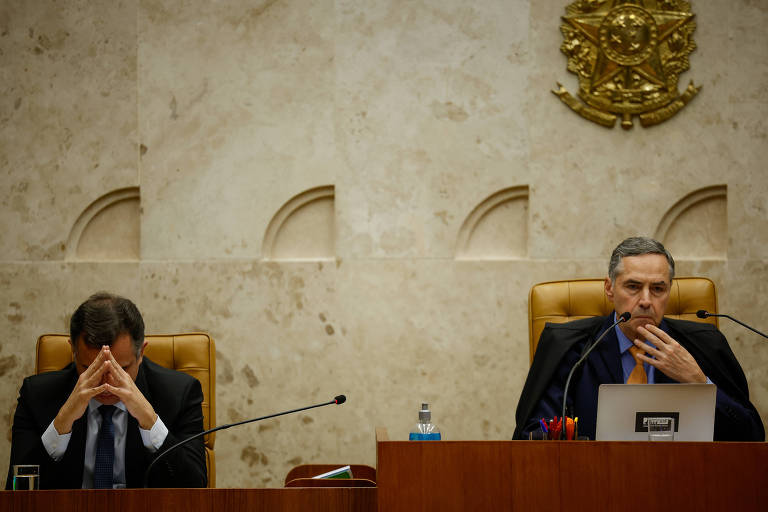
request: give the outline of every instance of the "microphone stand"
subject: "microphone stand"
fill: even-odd
[[[150,464],[144,474],[144,483],[143,487],[147,489],[149,475],[156,462],[168,453],[181,446],[195,439],[214,432],[249,423],[280,416],[315,408],[333,404],[342,405],[346,400],[346,395],[338,395],[332,400],[322,403],[299,408],[251,419],[245,420],[238,422],[219,426],[198,433],[177,443],[160,453]]]
[[[606,329],[572,367],[567,377],[564,390],[562,414],[561,419],[562,425],[560,435],[560,439],[567,438],[566,432],[567,423],[566,418],[567,396],[568,390],[572,376],[577,368],[581,365],[591,352],[608,333],[617,325],[630,319],[631,315],[628,311],[620,315],[617,321],[612,324],[608,329]]]
[[[725,317],[760,335],[768,339],[768,335],[765,334],[736,319],[726,314],[716,314],[710,313],[704,310],[698,310],[696,314],[698,318],[717,317]]]

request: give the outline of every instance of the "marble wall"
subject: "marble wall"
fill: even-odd
[[[679,274],[708,276],[718,284],[720,309],[764,329],[768,302],[768,131],[765,120],[768,109],[768,5],[758,1],[692,2],[697,22],[691,68],[680,80],[704,86],[699,96],[672,120],[650,129],[608,130],[578,117],[549,92],[560,82],[575,93],[577,79],[567,71],[559,25],[568,0],[484,0],[231,0],[224,2],[165,0],[7,0],[0,5],[0,260],[0,331],[0,430],[7,439],[18,386],[34,369],[34,343],[40,333],[66,331],[69,313],[91,293],[102,288],[133,298],[144,313],[149,333],[207,330],[217,341],[217,424],[346,396],[348,403],[227,431],[215,440],[219,487],[280,486],[290,466],[311,462],[375,463],[374,426],[387,426],[393,438],[405,438],[425,400],[447,439],[506,439],[512,435],[516,403],[528,368],[527,293],[534,282],[605,275],[609,251],[624,237],[637,234],[658,235],[679,258]],[[768,343],[733,324],[721,324],[749,379],[753,401],[768,424]],[[0,471],[8,464],[9,442],[0,443]]]

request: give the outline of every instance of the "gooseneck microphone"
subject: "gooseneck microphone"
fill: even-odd
[[[565,434],[567,424],[565,419],[566,415],[567,395],[569,386],[572,376],[575,371],[586,359],[591,352],[607,334],[613,330],[615,326],[620,323],[628,321],[631,317],[630,312],[625,312],[618,316],[618,320],[605,330],[589,348],[577,361],[571,369],[567,377],[564,389],[563,404],[561,420],[562,422],[562,427],[560,435],[561,440]]]
[[[710,317],[725,317],[762,336],[768,339],[768,335],[765,334],[738,320],[726,314],[718,314],[710,313],[705,310],[698,310],[696,314],[698,318],[704,319]]]
[[[150,464],[147,468],[144,475],[144,483],[143,487],[147,489],[149,475],[155,464],[168,453],[185,444],[197,438],[219,430],[224,430],[228,428],[258,421],[289,414],[323,406],[334,404],[341,405],[346,401],[346,395],[338,395],[332,400],[322,403],[299,408],[264,416],[223,425],[200,432],[175,444],[159,454]]]

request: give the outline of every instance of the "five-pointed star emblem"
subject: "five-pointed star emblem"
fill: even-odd
[[[630,73],[636,73],[652,83],[667,89],[668,85],[661,61],[658,45],[665,41],[682,26],[691,21],[695,15],[689,13],[677,12],[654,9],[646,9],[644,0],[612,0],[607,10],[600,13],[584,14],[563,17],[564,21],[581,33],[599,49],[601,48],[601,28],[606,17],[606,12],[610,13],[614,9],[620,9],[631,6],[645,12],[654,20],[656,37],[648,43],[654,46],[649,51],[648,58],[636,64],[627,65],[616,61],[607,56],[604,51],[599,50],[592,73],[591,86],[592,90],[622,74],[624,84],[631,83]],[[620,42],[614,39],[613,43]]]

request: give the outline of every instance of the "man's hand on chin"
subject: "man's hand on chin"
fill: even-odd
[[[706,383],[706,377],[697,363],[688,351],[669,335],[653,324],[649,324],[637,328],[638,334],[657,347],[655,348],[638,339],[633,340],[635,345],[645,351],[647,355],[639,355],[640,359],[655,367],[669,377],[681,383]]]

